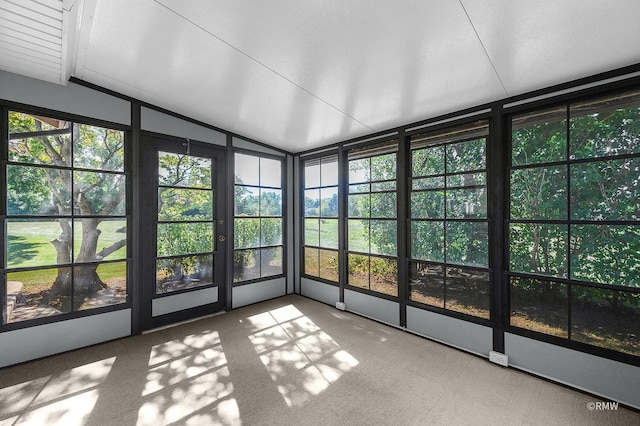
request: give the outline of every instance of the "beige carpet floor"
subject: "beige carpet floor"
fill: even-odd
[[[483,359],[296,295],[292,295],[239,309],[223,314],[138,336],[127,338],[0,370],[0,425],[164,425],[171,424],[204,425],[227,424],[262,425],[518,425],[640,425],[640,413],[620,407],[616,410],[588,410],[587,405],[600,399],[537,378],[515,370],[494,365]]]

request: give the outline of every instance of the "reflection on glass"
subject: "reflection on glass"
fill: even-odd
[[[70,219],[46,220],[27,220],[19,219],[15,220],[7,219],[6,224],[6,244],[7,268],[32,267],[40,266],[55,265],[59,263],[71,263],[73,234]]]
[[[567,219],[567,166],[554,166],[525,169],[512,170],[510,183],[511,219]]]
[[[574,285],[572,289],[571,318],[571,339],[580,342],[637,356],[640,355],[640,294]]]
[[[370,182],[370,162],[368,157],[364,159],[354,160],[349,161],[349,184],[359,183]]]
[[[247,185],[260,186],[260,158],[256,156],[235,153],[235,183]]]
[[[90,265],[74,267],[74,302],[76,305],[76,309],[82,310],[93,309],[111,305],[126,303],[127,295],[127,267],[126,262],[116,262],[114,263],[104,263],[97,265]],[[101,285],[100,289],[96,291],[87,288],[87,282],[92,286]],[[97,280],[101,281],[101,283],[95,281]]]
[[[368,221],[358,220],[348,220],[348,250],[367,253],[369,252],[369,227]]]
[[[260,186],[265,187],[280,188],[282,179],[281,174],[282,162],[279,160],[270,159],[266,158],[260,158]]]
[[[211,190],[172,188],[160,187],[158,190],[158,220],[163,221],[211,220],[213,217],[213,203],[212,198],[213,194]]]
[[[75,124],[79,127],[78,134],[73,147],[74,163],[74,167],[113,171],[123,171],[125,154],[124,145],[125,139],[123,131],[110,129],[87,125],[79,125]]]
[[[483,137],[482,139],[460,142],[446,145],[446,173],[452,173],[466,171],[481,170],[486,168],[486,141]]]
[[[640,287],[640,227],[636,226],[612,225],[571,225],[571,278],[581,280],[606,284],[636,287]]]
[[[329,248],[338,249],[338,219],[320,219],[320,228],[319,232],[320,236],[320,246],[325,248]]]
[[[320,273],[319,260],[319,250],[315,248],[304,247],[304,274],[318,277]]]
[[[234,221],[234,249],[256,247],[260,246],[260,218],[253,219],[235,218]]]
[[[259,216],[260,200],[260,192],[259,188],[235,185],[234,214],[237,216]]]
[[[71,311],[71,268],[59,268],[55,269],[44,269],[7,273],[7,323],[14,323],[38,318],[54,316]]]
[[[640,220],[640,184],[639,180],[640,172],[640,158],[628,158],[626,159],[573,164],[570,166],[571,176],[571,218],[579,220]]]
[[[488,266],[488,224],[485,222],[455,222],[449,221],[446,225],[446,262],[473,266]]]
[[[510,325],[528,330],[560,337],[568,338],[568,322],[567,285],[562,283],[517,277],[510,277]]]
[[[446,299],[445,308],[454,311],[486,319],[490,319],[490,285],[489,272],[457,267],[446,267]]]
[[[260,216],[282,216],[282,191],[278,189],[268,189],[260,188]]]
[[[410,300],[420,303],[438,307],[444,308],[444,299],[445,295],[444,290],[445,279],[444,272],[444,267],[441,265],[414,262],[410,262],[409,278],[410,290]]]
[[[419,192],[411,192],[411,218],[444,218],[445,212],[444,208],[445,204],[445,191],[423,191]]]
[[[445,173],[444,158],[445,151],[443,146],[425,148],[412,151],[412,177],[427,176]]]
[[[86,262],[106,260],[126,259],[127,255],[126,242],[126,219],[104,220],[92,218],[74,219],[74,253],[76,262]],[[99,236],[96,246],[91,236],[97,233]]]
[[[248,250],[234,250],[234,282],[249,280],[259,278],[260,276],[260,249],[250,249]]]
[[[319,277],[328,280],[337,282],[339,281],[338,258],[338,252],[329,250],[319,250]]]
[[[158,171],[159,185],[164,186],[172,186],[202,188],[211,188],[212,183],[211,179],[212,175],[212,160],[210,159],[187,155],[164,152],[159,151],[158,154]]]
[[[200,253],[209,252],[213,251],[213,227],[212,223],[158,223],[157,228],[157,256],[169,256],[185,254]]]
[[[565,160],[567,143],[566,120],[567,111],[565,106],[546,110],[538,111],[515,117],[512,122],[512,162],[513,166],[546,163]]]
[[[411,259],[429,260],[439,262],[444,262],[444,222],[440,221],[411,221]]]
[[[378,254],[390,256],[396,256],[397,252],[397,224],[396,220],[371,220],[369,223],[370,234],[369,238],[370,242],[370,252],[373,254]]]
[[[338,160],[336,155],[332,157],[326,157],[321,160],[321,184],[323,187],[332,186],[338,186]]]
[[[125,199],[126,189],[126,177],[124,174],[81,172],[76,171],[73,173],[74,179],[74,194],[79,194],[74,199],[74,209],[76,214],[85,215],[116,215],[121,216],[126,213]]]
[[[321,186],[320,179],[320,159],[315,159],[313,160],[309,160],[305,162],[304,175],[304,184],[305,188],[312,188]]]
[[[554,276],[567,277],[567,248],[568,230],[566,225],[518,223],[510,224],[509,235],[510,271],[532,273]]]
[[[71,203],[71,172],[67,170],[29,166],[7,165],[7,214],[12,215],[70,215]]]
[[[156,294],[162,294],[180,290],[213,284],[213,255],[205,255],[158,259],[156,263]]]
[[[348,200],[348,217],[358,218],[356,217],[365,218],[370,217],[370,194],[359,194],[357,195],[349,195]]]
[[[312,246],[319,246],[320,238],[320,219],[304,219],[304,228],[305,226],[304,235],[304,244]]]
[[[281,275],[283,272],[282,247],[273,247],[269,248],[265,248],[261,249],[260,258],[260,276],[263,277],[278,275]]]
[[[260,243],[261,246],[276,245],[282,244],[282,218],[262,218],[261,220]]]

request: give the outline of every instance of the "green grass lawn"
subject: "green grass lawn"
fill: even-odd
[[[320,247],[337,249],[338,235],[338,220],[330,219],[320,219],[320,225],[316,219],[307,219],[305,222],[305,237],[306,243],[313,246],[317,246],[316,239],[317,241],[319,231]],[[362,220],[350,220],[348,232],[348,249],[354,251],[368,252],[369,248],[367,239],[363,235],[364,226]]]
[[[52,268],[50,269],[44,269],[29,271],[9,273],[7,276],[8,281],[18,281],[23,283],[22,292],[26,292],[31,293],[50,289],[58,273],[58,268]],[[100,265],[97,270],[99,276],[107,285],[111,286],[112,282],[120,284],[126,282],[126,262],[114,262]]]

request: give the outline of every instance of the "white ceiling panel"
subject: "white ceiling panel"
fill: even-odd
[[[515,1],[509,0],[461,0],[509,94],[514,95],[633,64],[640,62],[640,0],[562,0]]]

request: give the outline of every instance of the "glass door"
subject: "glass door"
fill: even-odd
[[[143,187],[150,189],[142,194],[144,215],[142,219],[143,235],[142,242],[145,255],[143,260],[142,329],[147,329],[216,312],[224,309],[225,293],[225,266],[226,222],[224,216],[224,166],[225,152],[205,144],[145,136],[143,155]]]

